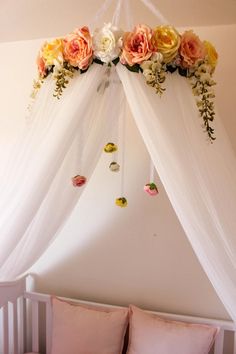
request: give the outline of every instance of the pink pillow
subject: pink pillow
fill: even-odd
[[[56,298],[52,298],[52,309],[53,313],[52,332],[52,347],[51,354],[121,354],[123,346],[125,332],[127,327],[129,309],[107,309],[109,310],[87,308],[81,305],[76,305]]]
[[[211,326],[199,324],[193,324],[167,320],[143,311],[137,307],[130,305],[130,334],[127,354],[197,354],[207,354],[212,346],[219,329]]]

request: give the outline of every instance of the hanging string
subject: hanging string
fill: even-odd
[[[110,171],[114,172],[118,172],[120,168],[117,162],[117,148],[119,152],[118,139],[119,120],[118,117],[118,107],[115,108],[113,99],[116,95],[119,103],[120,101],[120,91],[121,87],[120,81],[117,80],[116,71],[114,66],[107,68],[106,72],[108,71],[110,72],[109,77],[109,85],[104,89],[109,91],[106,98],[105,96],[106,108],[104,114],[109,117],[106,121],[106,125],[102,128],[106,131],[106,135],[108,139],[106,144],[103,149],[105,153],[107,153],[111,158],[109,166]]]
[[[130,0],[126,0],[125,3],[125,9],[126,25],[129,30],[131,30],[132,29],[134,25],[133,16],[131,15],[130,6]]]
[[[124,179],[125,161],[125,150],[126,132],[125,115],[125,111],[126,105],[124,101],[123,104],[123,108],[122,113],[120,117],[120,121],[121,143],[121,186],[120,188],[122,198],[124,195]]]
[[[85,134],[85,130],[84,123],[80,125],[80,131],[79,135],[77,132],[77,138],[76,142],[77,148],[76,147],[77,153],[75,157],[76,170],[75,173],[76,173],[71,179],[72,185],[75,187],[81,187],[86,183],[87,179],[85,175],[84,176],[85,171],[83,171],[84,163],[83,157],[83,153]]]
[[[124,195],[124,181],[125,161],[125,151],[126,131],[126,127],[125,122],[126,114],[125,116],[126,110],[126,101],[124,95],[121,104],[121,110],[119,118],[119,142],[120,162],[121,166],[120,185],[120,197],[116,199],[116,205],[120,207],[126,207],[128,203],[127,200]]]
[[[139,0],[157,17],[158,21],[159,19],[160,24],[166,24],[170,22],[162,15],[162,14],[154,5],[151,0]]]
[[[151,159],[150,160],[150,176],[149,183],[146,183],[144,187],[144,191],[151,196],[154,196],[158,194],[158,189],[156,185],[154,180],[155,168],[153,163]]]
[[[153,163],[151,159],[150,161],[150,181],[151,183],[154,182],[154,178],[155,168]]]
[[[112,142],[118,143],[113,139],[117,138],[118,124],[116,116],[118,112],[114,111],[114,106],[113,99],[116,95],[119,88],[121,84],[120,81],[116,80],[117,76],[116,71],[114,66],[107,68],[104,73],[104,77],[103,82],[101,88],[101,94],[105,94],[107,89],[108,91],[109,89],[107,96],[106,100],[107,100],[105,113],[108,118],[103,128],[107,131],[107,135],[109,135],[109,140],[110,138]],[[110,122],[110,124],[107,123]]]

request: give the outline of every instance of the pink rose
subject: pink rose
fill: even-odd
[[[82,70],[86,70],[92,62],[93,53],[92,46],[92,39],[88,27],[84,27],[76,30],[65,37],[63,43],[63,49],[64,57],[69,63],[69,64]]]
[[[158,194],[158,190],[155,184],[156,183],[149,183],[144,186],[144,191],[148,193],[149,195],[154,196]]]
[[[188,68],[192,66],[200,59],[204,59],[204,58],[206,54],[206,50],[204,44],[200,41],[199,37],[192,31],[191,30],[184,32],[184,33],[181,38],[181,41],[179,51],[181,58],[181,66],[185,68]]]
[[[45,61],[41,55],[41,53],[39,53],[37,59],[37,63],[38,71],[41,78],[42,76],[42,78],[46,76],[46,65]]]
[[[71,179],[72,181],[73,186],[75,187],[79,187],[83,186],[86,182],[86,177],[78,175],[75,176]]]
[[[123,39],[123,49],[122,54],[120,60],[122,64],[127,64],[131,66],[142,63],[144,61],[149,59],[155,50],[155,49],[151,41],[153,33],[152,29],[145,25],[137,25],[132,32],[125,32]]]

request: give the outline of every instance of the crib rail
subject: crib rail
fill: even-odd
[[[235,324],[231,321],[220,320],[197,317],[182,315],[159,312],[151,311],[146,311],[167,319],[186,322],[193,323],[206,324],[220,327],[220,331],[216,339],[214,346],[214,354],[224,354],[224,342],[225,332],[228,331],[233,332],[234,337],[234,341],[233,348],[232,352],[226,354],[236,354],[236,328]],[[25,293],[25,297],[32,302],[32,351],[37,352],[39,347],[38,338],[38,315],[39,303],[43,303],[45,306],[46,315],[45,319],[46,333],[46,354],[50,354],[51,340],[51,328],[52,320],[51,297],[48,295],[30,292]],[[120,306],[116,306],[85,301],[79,300],[71,299],[59,297],[74,304],[82,304],[90,306],[106,308],[121,308]]]
[[[51,345],[52,312],[50,295],[43,294],[27,291],[26,281],[26,277],[15,281],[0,283],[0,354],[22,354],[28,351],[50,354]],[[220,331],[216,339],[214,347],[214,354],[236,354],[236,327],[232,321],[227,321],[188,316],[159,312],[147,311],[149,312],[168,319],[193,323],[207,324],[220,327]],[[234,343],[232,351],[228,351],[224,353],[224,340],[226,331],[232,332],[234,337]],[[96,307],[109,308],[121,308],[118,306],[114,306],[105,304],[101,304],[78,300],[61,298],[75,304],[83,304]],[[44,333],[39,332],[43,327]]]
[[[0,283],[0,354],[16,354],[23,353],[24,349],[25,337],[25,330],[24,315],[25,311],[24,304],[24,300],[23,296],[26,288],[26,278],[22,278],[15,281],[8,282],[4,282]]]

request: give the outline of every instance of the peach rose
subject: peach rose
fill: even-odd
[[[36,63],[37,61],[38,72],[40,76],[40,77],[44,78],[45,77],[47,72],[46,68],[46,64],[44,58],[42,56],[41,51],[38,55],[37,59]]]
[[[88,27],[84,27],[76,30],[65,37],[63,43],[63,51],[65,60],[68,60],[69,64],[82,70],[86,70],[92,62],[93,53],[92,46],[92,39]]]
[[[185,32],[184,33],[181,38],[180,48],[179,49],[179,53],[181,57],[181,63],[182,67],[187,68],[189,68],[193,66],[198,60],[203,59],[204,59],[206,54],[206,50],[204,45],[199,38],[193,31],[190,30]]]
[[[180,44],[180,36],[176,29],[174,27],[167,25],[163,25],[155,28],[154,31],[152,41],[154,45],[158,48],[158,52],[159,52],[163,55],[163,59],[164,63],[170,63],[175,57],[177,55]]]
[[[152,29],[147,26],[142,24],[135,27],[133,32],[125,32],[123,39],[123,49],[122,54],[120,60],[122,64],[127,64],[131,66],[142,63],[144,61],[149,59],[155,50],[155,49],[151,41],[153,33]]]

